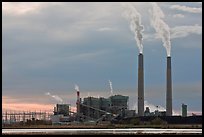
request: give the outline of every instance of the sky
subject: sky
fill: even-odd
[[[111,94],[109,80],[112,82],[113,94],[119,94],[129,96],[129,109],[135,109],[137,113],[137,101],[138,57],[139,51],[135,36],[130,27],[130,21],[127,19],[126,10],[123,3],[115,2],[99,2],[95,3],[91,2],[84,3],[78,2],[69,2],[65,3],[57,2],[15,2],[2,2],[2,103],[3,111],[8,110],[12,111],[29,110],[43,110],[52,111],[55,104],[61,102],[70,104],[74,108],[76,105],[76,98],[75,83],[79,86],[81,99],[88,96],[99,97],[109,97]],[[171,47],[172,69],[172,80],[173,114],[177,115],[181,114],[181,103],[187,104],[188,108],[188,116],[192,113],[198,114],[202,114],[202,18],[202,2],[160,2],[156,3],[161,9],[164,15],[161,19],[169,28]],[[152,25],[152,4],[149,2],[136,2],[134,3],[128,3],[139,13],[143,28],[142,33],[143,37],[142,41],[144,60],[144,92],[145,107],[149,106],[151,111],[155,110],[157,105],[159,110],[165,110],[166,102],[166,60],[167,54],[161,38]]]

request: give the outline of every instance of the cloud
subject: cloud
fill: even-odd
[[[105,31],[115,31],[117,29],[113,28],[107,27],[103,27],[96,30],[101,32]]]
[[[174,13],[173,18],[184,18],[184,15],[182,14],[175,14]]]
[[[32,102],[34,103],[27,101],[29,102],[22,102],[19,100],[15,98],[4,96],[2,98],[2,108],[3,112],[8,111],[33,111],[40,112],[38,111],[48,112],[52,113],[54,108],[55,104],[47,104],[41,103],[37,102],[39,103],[36,103]],[[70,108],[72,112],[76,112],[76,107],[74,106],[70,106]],[[8,101],[8,99],[11,100],[13,101]]]
[[[194,34],[201,35],[202,33],[202,26],[200,26],[196,24],[197,25],[181,26],[177,26],[170,29],[171,39],[181,38],[189,36],[190,34]],[[155,41],[155,39],[159,39],[159,36],[156,34],[145,34],[144,37],[145,40],[148,41]]]
[[[173,28],[171,28],[171,37],[172,39],[176,38],[180,38],[185,37],[191,34],[196,34],[201,35],[202,33],[202,26],[196,25],[192,26],[177,26]]]
[[[35,110],[39,111],[41,110],[51,112],[53,111],[53,104],[49,104],[39,103],[39,102],[37,103],[32,102],[26,101],[28,102],[23,102],[16,98],[8,96],[2,96],[2,110],[5,111],[5,110],[12,111],[37,111]],[[36,101],[36,98],[35,99]]]
[[[46,8],[49,9],[51,7],[59,8],[56,6],[59,6],[64,7],[62,6],[67,4],[63,3],[63,2],[32,2],[27,3],[29,2],[2,2],[2,13],[8,15],[21,17],[24,16],[28,16],[36,14],[40,15],[39,14],[44,11],[41,10],[46,10]],[[78,11],[78,9],[67,8],[66,10],[74,12]],[[69,5],[74,5],[74,3],[69,3]],[[63,8],[61,9],[64,10]]]
[[[2,107],[3,111],[7,111],[5,110],[10,111],[43,111],[52,112],[53,110],[53,105],[49,105],[34,103],[13,103],[15,104],[7,103],[2,103]]]
[[[173,5],[169,7],[172,9],[174,9],[183,11],[193,13],[202,13],[202,8],[189,7],[185,6],[177,5]]]
[[[41,3],[36,2],[32,3],[20,2],[15,3],[10,3],[4,2],[3,7],[2,13],[3,19],[2,25],[4,36],[6,33],[10,33],[10,37],[16,39],[16,41],[30,41],[31,44],[35,40],[39,42],[46,41],[61,43],[62,42],[75,42],[84,39],[88,34],[90,30],[96,30],[102,25],[108,24],[110,27],[101,28],[99,31],[107,31],[114,30],[111,25],[116,23],[120,14],[116,14],[120,10],[117,5],[119,4],[115,3],[104,4],[90,3],[61,3],[63,2],[55,3],[52,2],[48,3]],[[14,33],[19,35],[11,35]]]
[[[5,12],[6,14],[21,15],[25,15],[25,14],[37,12],[41,7],[42,4],[41,3],[33,2],[28,3],[26,2],[3,2],[2,5],[2,12]]]

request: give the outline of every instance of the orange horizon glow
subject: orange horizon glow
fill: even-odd
[[[20,103],[16,104],[18,103],[13,104],[15,103],[2,103],[2,110],[5,111],[35,111],[40,112],[38,111],[45,112],[53,112],[54,108],[54,106],[53,105],[37,104]],[[76,107],[72,107],[71,105],[71,110],[72,112],[76,112]]]
[[[2,103],[2,108],[3,110],[16,111],[41,111],[52,112],[53,110],[53,105],[37,104],[29,103],[31,104],[27,103]]]
[[[30,103],[20,103],[16,101],[17,102],[8,102],[6,101],[6,97],[4,96],[2,96],[2,111],[32,111],[41,112],[39,111],[44,112],[53,112],[54,110],[55,105],[51,104]],[[71,105],[71,110],[72,112],[76,112],[76,107],[72,107]]]
[[[46,112],[53,113],[54,109],[54,107],[57,105],[53,104],[49,104],[35,103],[19,103],[18,99],[14,100],[15,98],[8,97],[6,96],[2,96],[2,110],[3,112],[8,111],[12,112],[13,111],[26,111],[24,112],[29,111],[38,112],[42,111],[40,112]],[[191,114],[193,113],[197,115],[202,115],[202,111],[194,111],[188,110],[187,115],[189,116],[193,115]],[[70,111],[72,112],[76,112],[77,110],[77,108],[72,106],[70,106]],[[14,101],[12,102],[8,102],[7,98],[13,99]],[[176,111],[178,115],[181,115],[181,112],[180,111]]]

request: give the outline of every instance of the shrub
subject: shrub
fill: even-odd
[[[152,125],[163,125],[167,123],[158,117],[157,117],[150,122]]]
[[[131,119],[130,122],[130,124],[137,125],[141,124],[140,123],[140,119],[136,118],[135,119]]]

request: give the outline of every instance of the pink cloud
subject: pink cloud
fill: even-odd
[[[48,104],[39,103],[35,103],[23,102],[24,103],[19,102],[19,100],[14,99],[16,98],[12,98],[12,103],[11,101],[10,103],[7,99],[8,97],[6,96],[2,96],[2,110],[4,111],[8,110],[6,111],[35,111],[39,112],[40,111],[53,112],[54,108],[55,105],[51,104],[50,105]],[[76,107],[72,107],[71,105],[71,110],[72,112],[76,112]],[[10,98],[11,100],[11,97],[9,97]]]

